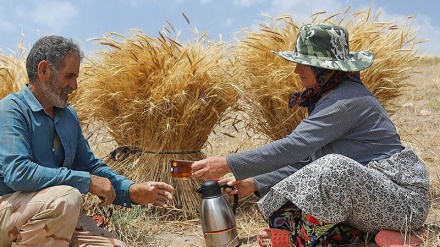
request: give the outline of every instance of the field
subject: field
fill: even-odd
[[[440,58],[430,58],[421,59],[408,82],[409,86],[403,91],[403,95],[395,101],[399,108],[392,116],[393,120],[404,144],[411,147],[425,162],[430,173],[432,187],[431,191],[432,207],[426,223],[429,229],[429,236],[424,246],[438,246],[440,243],[438,231],[440,212],[440,181],[438,177],[440,156],[440,132],[438,131],[440,123],[440,73],[438,69],[440,65]],[[176,220],[168,210],[157,210],[147,207],[136,207],[132,209],[118,208],[114,207],[111,221],[107,229],[116,233],[130,246],[205,246],[199,220]],[[257,199],[252,197],[245,200],[241,200],[237,215],[237,222],[239,234],[242,241],[242,246],[256,246],[255,233],[266,225],[260,216],[253,203]],[[246,133],[236,133],[232,137],[213,133],[209,140],[210,145],[203,150],[206,155],[225,154],[236,151],[251,148],[265,142],[264,138]],[[111,140],[102,131],[98,138],[91,139],[91,144],[98,157],[106,155],[115,147]],[[227,124],[219,127],[216,133],[221,133],[223,128],[228,128]],[[102,209],[100,213],[104,214],[109,209]],[[359,246],[376,246],[372,243]]]

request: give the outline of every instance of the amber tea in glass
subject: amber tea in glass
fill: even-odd
[[[190,178],[191,174],[191,166],[193,163],[193,161],[189,160],[171,160],[171,174],[174,179],[182,179],[186,180]]]

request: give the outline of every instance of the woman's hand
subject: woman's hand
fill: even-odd
[[[151,181],[149,182],[140,183],[136,184],[132,184],[129,189],[130,200],[134,203],[144,205],[148,204],[152,204],[166,208],[173,203],[173,199],[172,192],[174,191],[174,187],[166,183],[162,182],[157,182]]]
[[[253,193],[257,191],[257,189],[252,179],[248,178],[243,180],[237,181],[233,177],[231,178],[226,178],[219,180],[219,183],[222,184],[226,183],[228,186],[232,186],[236,188],[237,189],[229,188],[224,188],[224,191],[230,195],[231,196],[232,196],[238,193],[239,197],[243,197]]]
[[[209,157],[205,159],[197,161],[194,162],[191,167],[192,171],[192,177],[201,179],[205,180],[212,179],[217,179],[223,176],[231,171],[227,162],[225,156],[212,156],[214,157]]]

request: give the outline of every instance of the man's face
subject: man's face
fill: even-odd
[[[47,81],[41,85],[42,90],[48,103],[54,107],[63,108],[67,107],[68,98],[70,93],[77,89],[77,78],[79,73],[80,61],[75,55],[71,54],[67,54],[64,59],[63,64],[59,69],[57,74],[52,74],[48,81]]]

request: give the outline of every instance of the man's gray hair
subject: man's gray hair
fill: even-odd
[[[79,46],[72,41],[72,39],[68,39],[60,36],[50,35],[52,36],[46,36],[39,39],[35,43],[29,53],[26,60],[26,68],[28,76],[30,82],[37,80],[38,72],[38,65],[42,60],[46,60],[49,64],[52,70],[55,75],[57,74],[59,69],[66,54],[71,53],[75,55],[81,60],[83,59],[84,55]]]

